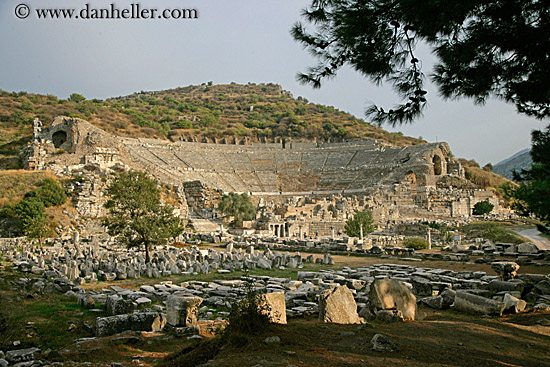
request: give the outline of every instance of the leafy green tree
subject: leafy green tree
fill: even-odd
[[[492,204],[488,201],[481,201],[477,203],[476,203],[473,208],[473,215],[483,215],[488,214],[494,209],[494,205]]]
[[[146,262],[150,261],[149,253],[151,246],[166,244],[170,238],[176,237],[184,231],[180,219],[173,215],[173,208],[167,205],[161,205],[160,192],[156,183],[143,172],[125,172],[117,176],[107,188],[107,193],[110,197],[105,206],[109,211],[109,215],[102,223],[107,227],[109,235],[118,236],[119,240],[129,248],[134,247],[144,247],[146,254]]]
[[[374,222],[373,216],[371,211],[360,211],[355,214],[353,218],[348,220],[345,225],[344,230],[347,235],[353,237],[360,237],[360,228],[363,227],[363,234],[366,235],[372,232],[376,229]]]
[[[29,238],[34,238],[39,240],[40,244],[42,244],[44,239],[53,233],[48,224],[45,211],[45,207],[42,201],[35,197],[27,197],[16,204],[15,209],[18,216],[21,220],[21,224],[23,232]]]
[[[251,220],[255,218],[256,209],[252,203],[250,197],[246,193],[238,194],[231,192],[223,196],[218,206],[218,210],[225,215],[234,217],[233,224],[238,227],[242,226],[244,220]]]
[[[76,93],[72,93],[69,97],[69,101],[75,102],[78,103],[86,100],[86,99],[83,95]]]
[[[549,60],[550,44],[548,29],[550,22],[550,2],[537,0],[499,0],[489,1],[471,0],[451,1],[427,0],[312,0],[310,6],[303,11],[303,18],[314,27],[314,31],[308,30],[299,22],[292,29],[292,36],[320,60],[318,65],[299,75],[299,80],[319,88],[323,79],[334,77],[341,66],[348,65],[377,84],[388,82],[405,101],[388,111],[376,106],[369,107],[365,113],[376,123],[388,122],[393,125],[410,122],[421,114],[427,102],[422,65],[415,52],[418,42],[427,43],[437,58],[431,78],[444,98],[473,98],[476,103],[483,103],[492,96],[516,105],[518,112],[541,119],[550,117],[550,64]]]
[[[536,130],[532,132],[532,146],[531,155],[533,162],[532,168],[514,174],[516,180],[520,182],[519,187],[506,186],[504,189],[505,195],[508,199],[512,199],[512,207],[523,215],[534,215],[544,222],[546,228],[540,228],[545,231],[549,231],[550,221],[550,125],[548,125],[544,131]]]
[[[44,205],[46,207],[56,206],[64,204],[67,200],[67,196],[65,190],[60,186],[58,182],[50,178],[46,178],[38,184],[38,188],[30,191],[25,194],[25,197],[32,197],[36,198],[41,201]]]

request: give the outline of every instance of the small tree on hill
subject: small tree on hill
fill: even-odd
[[[129,248],[134,247],[144,247],[146,254],[146,263],[150,260],[149,251],[151,246],[166,244],[169,239],[177,236],[183,232],[183,228],[180,219],[173,215],[173,208],[167,205],[161,205],[160,198],[160,193],[156,183],[143,172],[129,172],[118,175],[107,189],[110,198],[105,205],[110,214],[103,222],[108,229],[109,234],[115,236]]]
[[[77,93],[72,93],[69,97],[69,99],[67,100],[78,103],[83,101],[87,99],[82,95]]]
[[[483,215],[488,214],[493,210],[494,206],[493,204],[492,204],[488,201],[481,201],[477,203],[476,203],[473,208],[473,215]]]
[[[15,209],[17,215],[21,220],[21,227],[25,235],[29,238],[34,239],[38,239],[40,244],[42,244],[44,239],[52,234],[52,231],[48,224],[45,211],[45,207],[42,201],[34,197],[27,197],[16,204]]]
[[[238,227],[242,226],[244,220],[251,220],[255,218],[256,210],[249,197],[246,193],[238,194],[232,192],[223,196],[218,206],[218,210],[225,215],[234,217],[233,224]]]
[[[347,235],[353,237],[360,237],[360,228],[363,227],[363,234],[365,235],[374,231],[376,228],[374,224],[373,216],[371,211],[358,211],[354,216],[354,217],[346,222],[344,230]]]
[[[44,205],[46,207],[61,205],[66,202],[67,196],[65,190],[60,186],[58,182],[50,178],[46,178],[38,184],[38,188],[28,192],[25,194],[25,198],[30,197],[34,197],[41,201]]]

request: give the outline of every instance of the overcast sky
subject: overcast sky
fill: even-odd
[[[33,93],[54,94],[64,99],[75,91],[89,98],[105,98],[129,94],[143,90],[160,90],[212,81],[216,84],[231,83],[278,83],[295,96],[304,96],[312,102],[333,106],[362,118],[364,109],[373,102],[387,108],[399,101],[389,88],[375,86],[350,69],[343,69],[336,79],[326,82],[319,91],[296,83],[295,74],[316,62],[289,34],[290,28],[300,17],[300,12],[310,1],[300,0],[0,0],[0,88],[9,91],[25,91]],[[496,163],[529,146],[531,130],[544,128],[548,123],[525,117],[516,113],[513,106],[494,101],[476,107],[469,99],[456,102],[442,101],[433,88],[428,87],[429,105],[424,117],[410,125],[386,129],[425,139],[431,142],[444,141],[449,143],[455,156],[478,160],[479,164]],[[83,8],[89,2],[94,8],[109,7],[112,2],[120,10],[138,2],[142,8],[198,9],[199,19],[99,20],[51,20],[37,19],[36,8]],[[25,19],[18,19],[14,12],[19,4],[29,5],[30,15]],[[430,54],[423,58],[425,72],[429,70]],[[25,15],[24,9],[19,8],[20,15]]]

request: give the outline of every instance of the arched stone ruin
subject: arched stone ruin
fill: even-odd
[[[62,130],[58,130],[52,134],[52,144],[53,142],[55,148],[59,149],[67,140],[67,134],[66,132]]]

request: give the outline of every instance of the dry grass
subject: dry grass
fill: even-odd
[[[4,171],[0,170],[0,208],[9,203],[22,199],[23,195],[35,187],[37,183],[47,178],[57,179],[53,173],[49,171],[36,171],[14,170],[6,170]]]

